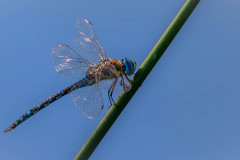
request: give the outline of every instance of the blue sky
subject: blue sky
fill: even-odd
[[[240,107],[239,103],[240,79],[240,29],[240,2],[236,0],[212,0],[206,1],[202,0],[151,73],[95,151],[90,159],[120,160],[125,159],[201,160],[224,159],[238,160],[240,156]],[[76,0],[64,1],[30,0],[14,1],[1,0],[0,5],[0,41],[1,45],[0,50],[1,86],[0,129],[1,133],[14,121],[28,110],[46,98],[71,84],[71,82],[61,77],[54,69],[50,57],[50,49],[60,43],[67,44],[73,47],[72,36],[74,22],[80,18],[86,18],[92,21],[98,38],[106,50],[108,57],[119,59],[123,57],[128,57],[135,60],[139,66],[144,60],[182,6],[185,1],[181,0],[166,1],[162,0],[104,1],[82,1]],[[74,105],[69,95],[59,100],[7,134],[0,134],[0,159],[11,160],[73,159],[106,112],[109,105],[108,98],[104,92],[105,110],[98,118],[91,120],[82,115]]]

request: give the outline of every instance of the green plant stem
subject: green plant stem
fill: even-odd
[[[162,36],[143,63],[139,68],[135,75],[132,79],[132,88],[129,92],[121,94],[116,101],[117,106],[113,105],[108,112],[101,121],[84,145],[76,156],[74,160],[84,160],[89,158],[97,146],[101,141],[112,125],[118,117],[128,103],[146,78],[158,61],[179,31],[190,15],[199,2],[201,0],[187,0],[172,22]]]

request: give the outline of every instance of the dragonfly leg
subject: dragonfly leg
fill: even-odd
[[[120,85],[123,86],[123,79],[121,75],[120,81]]]
[[[126,78],[128,82],[125,82],[125,81],[123,77],[124,76],[121,76],[122,84],[124,91],[127,91],[125,92],[129,91],[129,89],[131,89],[132,84],[130,79],[128,78],[126,74],[123,75],[126,77]],[[129,86],[130,84],[130,88],[129,88],[128,84]]]
[[[112,92],[111,90],[110,96],[115,105],[116,105],[116,104],[112,96],[113,94],[113,92],[117,82],[117,79],[115,79],[113,83]]]
[[[111,85],[108,91],[108,96],[111,106],[109,108],[112,106],[112,102],[110,96],[111,88],[114,86],[112,85]]]
[[[126,74],[124,74],[127,80],[131,83],[131,80],[128,78]]]
[[[123,86],[124,92],[125,90],[125,86],[124,79],[121,75],[121,85]]]
[[[109,108],[112,106],[112,102],[109,94],[110,92],[110,90],[108,90],[108,96],[110,103],[111,106]]]
[[[111,107],[112,105],[112,101],[116,106],[116,104],[112,96],[113,94],[114,89],[118,79],[116,77],[113,82],[108,91],[108,96],[110,101]]]

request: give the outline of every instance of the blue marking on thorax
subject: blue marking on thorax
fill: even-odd
[[[64,93],[63,89],[61,93],[64,94]]]
[[[50,103],[52,101],[52,97],[50,97],[49,99]]]
[[[39,110],[41,106],[39,105],[37,105],[37,107]]]
[[[15,122],[16,126],[18,123],[19,122]]]
[[[30,110],[29,112],[28,110],[27,115],[30,116],[31,114]]]
[[[21,116],[20,121],[23,121],[24,118],[22,117]]]

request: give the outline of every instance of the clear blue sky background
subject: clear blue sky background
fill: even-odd
[[[181,160],[223,160],[227,159],[236,160],[240,159],[240,59],[240,0],[202,0],[151,73],[90,158],[96,160],[148,159]],[[1,86],[0,129],[1,133],[14,121],[32,107],[46,98],[72,83],[60,76],[54,69],[49,55],[51,48],[60,43],[67,44],[73,46],[72,38],[73,26],[77,18],[87,18],[93,22],[98,39],[106,49],[108,57],[117,58],[128,57],[134,59],[140,65],[183,5],[186,0],[131,0],[116,1],[108,0],[103,1],[55,0],[51,1],[47,0],[36,1],[30,0],[12,1],[0,0],[0,54]],[[0,160],[51,160],[55,159],[62,160],[73,159],[106,112],[109,102],[105,93],[104,99],[106,106],[104,111],[98,118],[91,120],[82,115],[74,105],[69,95],[51,105],[12,131],[7,134],[0,134]]]

